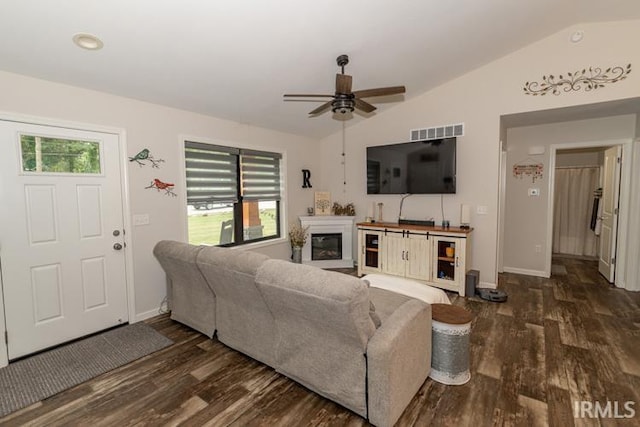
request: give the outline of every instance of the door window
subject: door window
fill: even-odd
[[[64,139],[25,134],[20,134],[20,142],[22,171],[28,173],[100,174],[101,169],[100,142],[94,141]]]

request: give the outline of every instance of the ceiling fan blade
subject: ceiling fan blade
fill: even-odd
[[[308,115],[316,115],[322,113],[327,110],[331,107],[332,101],[330,101],[323,104],[317,108],[308,113],[310,114]]]
[[[356,98],[363,98],[379,96],[393,95],[397,94],[401,94],[406,92],[405,86],[393,86],[395,87],[390,87],[370,89],[355,91],[353,93]]]
[[[316,97],[321,97],[328,98],[326,97],[332,98],[335,96],[334,95],[314,94],[285,94],[283,95],[286,99],[286,97],[303,97],[307,98]]]
[[[376,108],[376,107],[360,99],[355,98],[357,99],[354,99],[355,103],[355,108],[356,108],[367,113],[373,112]]]
[[[347,94],[351,93],[352,81],[352,76],[343,74],[336,74],[336,93]]]

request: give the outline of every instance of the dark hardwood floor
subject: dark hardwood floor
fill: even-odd
[[[509,292],[509,301],[503,304],[486,302],[475,298],[461,298],[449,293],[454,304],[469,309],[474,315],[471,342],[471,381],[464,386],[446,386],[428,379],[397,423],[401,426],[525,426],[640,425],[640,404],[634,404],[636,414],[633,419],[603,419],[573,418],[574,402],[619,402],[619,415],[626,415],[622,405],[626,401],[640,402],[640,294],[613,288],[600,277],[594,262],[556,257],[551,280],[505,273],[499,277],[499,287]],[[161,315],[147,322],[176,343],[172,346],[10,415],[0,420],[1,425],[84,426],[173,425],[247,426],[366,425],[366,421],[341,407],[313,393],[269,368]]]

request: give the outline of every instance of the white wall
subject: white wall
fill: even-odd
[[[411,98],[382,114],[370,118],[347,129],[346,142],[346,156],[350,165],[347,179],[348,185],[344,197],[354,202],[360,219],[366,214],[366,208],[372,200],[384,202],[388,218],[397,217],[400,196],[366,197],[365,166],[365,146],[409,140],[410,129],[465,122],[465,136],[458,139],[457,168],[457,194],[444,196],[445,216],[455,224],[459,222],[459,210],[462,202],[473,205],[472,226],[472,267],[481,271],[481,282],[496,283],[497,256],[500,119],[502,115],[578,105],[640,96],[640,87],[635,69],[627,79],[593,91],[577,91],[558,95],[532,96],[522,93],[526,81],[541,81],[543,75],[562,74],[591,66],[607,67],[631,63],[637,66],[640,62],[640,52],[635,45],[640,36],[640,21],[625,21],[616,23],[587,24],[569,28],[440,86],[424,94]],[[413,196],[405,201],[403,216],[417,219],[433,217],[440,219],[440,196]],[[330,170],[337,168],[341,160],[341,135],[338,133],[322,140],[323,169]],[[326,173],[323,186],[332,191],[341,191],[342,183],[336,176]],[[578,29],[585,31],[584,41],[577,44],[569,43],[569,34]],[[486,216],[475,213],[478,206],[486,206],[488,210]],[[399,68],[397,84],[402,82],[402,72]],[[409,98],[412,88],[408,87]]]
[[[550,255],[546,252],[547,244],[547,215],[549,204],[549,173],[550,145],[569,143],[594,142],[610,140],[632,139],[635,132],[636,118],[635,114],[603,118],[514,128],[507,129],[507,163],[504,242],[504,271],[527,272],[544,275],[547,260]],[[528,158],[543,163],[544,167],[543,176],[534,183],[530,177],[525,176],[521,178],[513,177],[512,166]],[[545,146],[545,155],[530,156],[527,149],[533,146]],[[540,197],[528,197],[528,188],[536,188],[540,190]],[[539,252],[535,251],[538,245]]]
[[[239,146],[284,151],[286,157],[287,203],[287,223],[297,219],[297,215],[306,214],[306,207],[313,204],[313,189],[302,189],[302,168],[311,169],[313,186],[321,180],[320,156],[316,141],[302,137],[251,126],[139,101],[8,73],[0,72],[0,112],[32,116],[122,129],[126,130],[127,155],[132,156],[144,148],[149,148],[154,156],[166,160],[159,169],[152,170],[127,162],[124,166],[128,168],[131,215],[146,213],[150,215],[150,225],[135,227],[127,232],[132,232],[133,270],[135,289],[135,310],[130,321],[155,315],[166,293],[164,273],[152,254],[152,248],[160,239],[186,240],[185,207],[182,202],[184,194],[184,183],[180,161],[182,146],[181,136],[235,144]],[[150,174],[164,181],[176,183],[176,192],[183,197],[172,198],[143,188],[149,184]],[[277,243],[254,248],[273,257],[287,259],[290,255],[290,247],[284,239]],[[282,234],[286,236],[286,224]]]

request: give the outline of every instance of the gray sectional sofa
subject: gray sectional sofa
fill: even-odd
[[[220,342],[270,366],[299,383],[353,411],[378,426],[393,426],[428,376],[431,362],[431,306],[422,302],[387,290],[368,287],[366,283],[358,278],[309,266],[273,259],[258,253],[236,249],[190,245],[171,241],[160,241],[154,249],[154,254],[166,272],[169,283],[169,304],[172,318],[212,337],[214,332]]]

